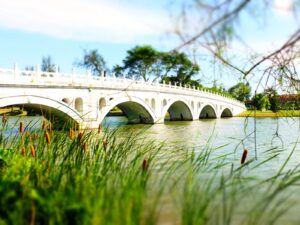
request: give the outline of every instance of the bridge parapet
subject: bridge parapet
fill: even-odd
[[[85,74],[77,74],[73,71],[72,73],[48,72],[41,72],[38,67],[34,71],[24,70],[19,70],[16,65],[13,69],[0,69],[0,85],[10,86],[17,85],[25,87],[30,86],[60,87],[89,88],[91,89],[96,88],[102,88],[115,89],[127,91],[133,91],[137,90],[150,91],[182,95],[195,96],[195,97],[199,96],[216,99],[223,102],[230,102],[230,103],[240,107],[244,107],[243,103],[233,98],[224,95],[224,94],[212,92],[213,91],[187,86],[176,85],[154,82],[147,82],[140,80],[134,80],[121,77],[116,77],[114,76],[110,77],[102,75],[100,76],[93,76],[89,71]]]

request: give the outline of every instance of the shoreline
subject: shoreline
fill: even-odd
[[[277,112],[273,112],[269,110],[263,111],[256,110],[256,117],[265,118],[270,118],[287,117],[300,117],[300,110],[281,110]],[[235,116],[236,117],[254,117],[254,110],[248,110],[246,111],[241,113]]]

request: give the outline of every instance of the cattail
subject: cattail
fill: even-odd
[[[74,137],[74,132],[70,127],[69,133],[69,137],[72,141]]]
[[[25,155],[25,147],[23,146],[21,151],[23,158]]]
[[[80,133],[79,133],[77,138],[79,142],[82,140],[83,134],[81,131]]]
[[[24,131],[24,122],[22,121],[21,120],[19,128],[19,132],[22,134]]]
[[[26,131],[25,136],[27,137],[31,136],[30,135],[29,131]]]
[[[101,132],[102,126],[103,125],[99,124],[98,129],[98,134],[102,133]]]
[[[248,154],[248,150],[246,149],[245,148],[241,159],[241,164],[244,164],[246,160]]]
[[[147,171],[148,169],[149,163],[148,165],[148,160],[146,159],[143,160],[142,169],[143,171]]]
[[[5,127],[7,120],[6,116],[4,113],[2,116],[2,126]]]
[[[107,148],[107,142],[105,138],[102,143],[103,143],[103,146],[105,152]]]
[[[31,145],[31,153],[32,157],[34,157],[35,159],[36,155],[36,151],[33,145]]]
[[[51,142],[50,136],[48,132],[46,130],[45,136],[47,143],[50,144]]]
[[[87,153],[87,143],[84,143],[83,147],[84,149],[84,153]]]
[[[53,134],[52,123],[50,121],[49,126],[49,131],[52,136]]]
[[[46,130],[47,126],[46,119],[44,119],[43,122],[43,129]]]
[[[34,132],[33,137],[36,141],[37,138],[38,137],[36,132]]]

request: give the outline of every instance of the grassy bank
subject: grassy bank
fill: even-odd
[[[248,155],[244,164],[239,163],[242,153],[233,151],[223,155],[217,154],[221,148],[213,148],[210,143],[196,149],[188,149],[166,148],[165,144],[161,144],[127,133],[121,138],[117,131],[105,130],[76,132],[72,130],[66,131],[53,131],[50,123],[45,121],[39,131],[29,131],[30,125],[21,122],[18,133],[13,136],[5,134],[9,128],[2,124],[0,135],[0,224],[82,224],[129,225],[180,224],[184,225],[219,224],[239,224],[254,225],[282,224],[281,217],[289,213],[289,204],[286,204],[291,197],[291,193],[298,193],[292,189],[300,180],[300,171],[297,167],[293,170],[286,171],[285,167],[293,152],[292,150],[288,159],[279,166],[278,171],[268,177],[262,178],[254,175],[271,160],[276,160],[279,152],[269,153],[259,161],[253,161]]]
[[[255,117],[253,116],[260,117],[299,117],[300,115],[300,111],[298,110],[281,110],[277,112],[273,112],[269,110],[263,111],[259,111],[258,109],[255,113],[254,110],[250,110],[243,112],[235,116],[238,117]]]

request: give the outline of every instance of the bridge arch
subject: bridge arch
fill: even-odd
[[[225,108],[222,112],[220,117],[223,118],[228,117],[232,117],[233,115],[230,109],[229,108]]]
[[[78,112],[82,113],[83,111],[83,102],[82,98],[78,97],[75,99],[75,108]]]
[[[43,115],[48,118],[53,118],[60,122],[54,122],[54,128],[60,128],[69,123],[71,125],[81,126],[84,121],[80,113],[73,108],[61,101],[56,100],[46,97],[31,95],[18,95],[16,96],[8,96],[0,98],[0,108],[4,107],[13,106],[20,106],[26,109],[30,109],[42,112]]]
[[[109,112],[112,109],[116,106],[121,109],[128,119],[129,124],[130,123],[153,123],[157,120],[154,112],[148,104],[144,101],[136,97],[122,97],[120,98],[115,98],[115,100],[109,102],[109,104],[100,111],[100,115],[98,119],[98,121],[99,125],[103,121],[105,117]]]
[[[106,99],[103,97],[102,96],[99,100],[99,110],[100,110],[104,107],[106,106]]]
[[[217,115],[215,110],[213,106],[209,104],[208,104],[204,106],[201,110],[199,117],[199,119],[208,118],[217,118]]]
[[[168,111],[170,118],[170,120],[193,120],[193,115],[192,110],[186,100],[179,98],[181,99],[176,99],[172,101],[170,101],[167,105],[163,107],[162,116],[164,117],[167,113]]]
[[[62,102],[67,103],[65,104],[69,105],[71,104],[71,100],[68,98],[66,97],[62,99]]]

